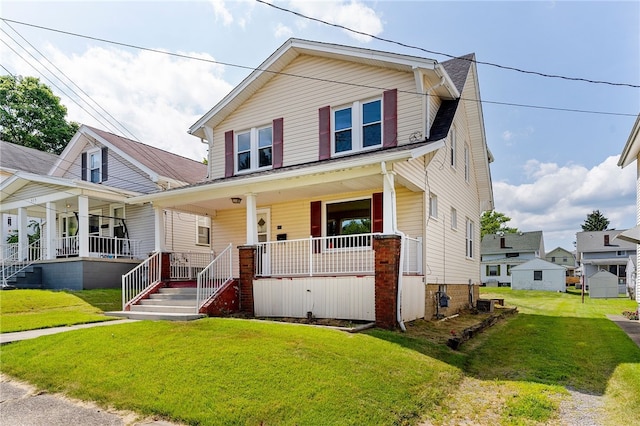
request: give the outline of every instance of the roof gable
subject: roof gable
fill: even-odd
[[[636,250],[636,244],[619,238],[613,238],[626,230],[608,230],[606,231],[585,231],[576,233],[576,248],[579,253],[596,252],[613,252],[625,250]],[[608,238],[608,245],[605,239]]]
[[[535,252],[541,250],[543,246],[543,235],[542,231],[530,231],[532,232],[505,233],[504,235],[492,234],[485,235],[482,239],[481,246],[481,253],[484,254]],[[501,245],[504,240],[504,246]]]
[[[628,139],[624,147],[618,162],[618,166],[623,167],[623,168],[627,166],[637,159],[638,155],[640,155],[640,113],[637,117]]]
[[[173,181],[180,185],[198,183],[206,178],[207,168],[205,164],[178,155],[95,128],[83,124],[64,150],[55,166],[51,171],[51,175],[62,176],[84,149],[87,137],[113,150],[147,175],[152,181]]]
[[[536,258],[537,259],[532,259],[519,265],[512,267],[510,271],[519,270],[531,270],[535,269],[554,270],[561,270],[565,271],[566,269],[565,267],[545,260],[544,259]]]

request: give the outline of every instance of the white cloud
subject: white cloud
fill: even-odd
[[[275,38],[288,38],[292,36],[293,35],[293,31],[288,27],[280,23],[281,24],[278,24],[274,33]]]
[[[576,164],[560,165],[553,163],[542,163],[532,159],[526,163],[524,170],[529,182],[519,185],[515,185],[504,182],[493,182],[496,210],[512,218],[508,225],[524,231],[543,230],[546,250],[560,245],[567,249],[573,249],[572,242],[588,214],[597,209],[601,211],[610,221],[610,227],[620,229],[635,225],[636,179],[634,166],[621,169],[617,166],[618,156],[612,156],[590,169]]]
[[[507,130],[506,130],[502,133],[502,136],[503,140],[508,141],[512,140],[513,134],[511,131]]]
[[[223,24],[225,26],[230,26],[233,22],[233,17],[227,8],[224,0],[209,0],[213,8],[216,19],[216,23],[219,19]]]
[[[341,25],[354,30],[373,35],[379,35],[383,30],[383,23],[380,16],[378,16],[374,9],[357,0],[349,1],[291,1],[289,7],[305,15],[325,21]],[[362,35],[347,31],[348,35],[357,40],[363,42],[369,42],[371,37]]]
[[[88,95],[108,112],[94,110],[84,102],[79,102],[82,108],[71,100],[73,94],[60,82],[56,83],[65,93],[54,87],[42,77],[41,81],[51,87],[68,109],[67,119],[89,125],[128,137],[132,136],[109,123],[111,114],[142,142],[172,152],[200,161],[206,154],[206,147],[197,138],[186,134],[189,127],[231,90],[232,86],[223,79],[223,67],[214,63],[181,58],[145,51],[133,52],[112,48],[91,47],[80,54],[68,55],[49,45],[42,50],[45,55]],[[22,75],[37,75],[34,70],[12,55],[3,55],[7,60],[9,68]],[[206,60],[214,60],[207,54],[181,51],[181,54]],[[74,92],[82,94],[77,87]]]

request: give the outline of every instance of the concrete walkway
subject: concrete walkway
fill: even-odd
[[[37,338],[37,337],[81,329],[102,326],[107,326],[132,322],[135,322],[135,320],[124,319],[120,320],[107,321],[75,325],[71,326],[57,327],[33,330],[19,332],[5,333],[0,333],[0,345],[7,343],[29,339]]]
[[[622,330],[626,332],[629,337],[640,347],[640,320],[628,320],[625,316],[621,315],[606,315],[609,319],[617,324]]]

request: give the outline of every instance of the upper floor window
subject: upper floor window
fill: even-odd
[[[334,154],[348,153],[382,146],[382,103],[381,98],[366,102],[355,101],[351,106],[338,108],[333,110],[333,150]]]
[[[429,213],[430,217],[437,219],[438,215],[438,202],[436,194],[430,193],[429,202]]]
[[[101,178],[102,154],[101,150],[94,151],[88,152],[88,161],[89,181],[95,183],[101,183]]]
[[[250,171],[272,167],[273,130],[271,126],[258,128],[253,128],[249,130],[237,133],[236,138],[236,172]]]
[[[452,207],[451,210],[451,229],[457,229],[457,211],[456,209]]]
[[[464,152],[464,173],[465,181],[469,183],[470,175],[470,158],[469,149],[468,145],[465,145]]]

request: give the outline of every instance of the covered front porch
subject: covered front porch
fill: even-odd
[[[229,246],[233,247],[230,277],[238,282],[240,310],[250,315],[262,317],[305,317],[376,320],[381,309],[393,312],[390,322],[407,321],[424,316],[424,223],[425,195],[423,187],[402,173],[402,167],[394,167],[392,162],[358,162],[354,159],[342,159],[327,166],[302,167],[223,179],[199,185],[133,198],[130,203],[153,203],[155,211],[155,242],[163,241],[163,209],[179,211],[210,217],[213,252],[219,253]],[[393,296],[380,303],[384,285]],[[392,239],[395,248],[390,249],[382,243]],[[156,253],[169,252],[161,245],[157,245]],[[419,169],[424,168],[424,162],[419,159]]]

